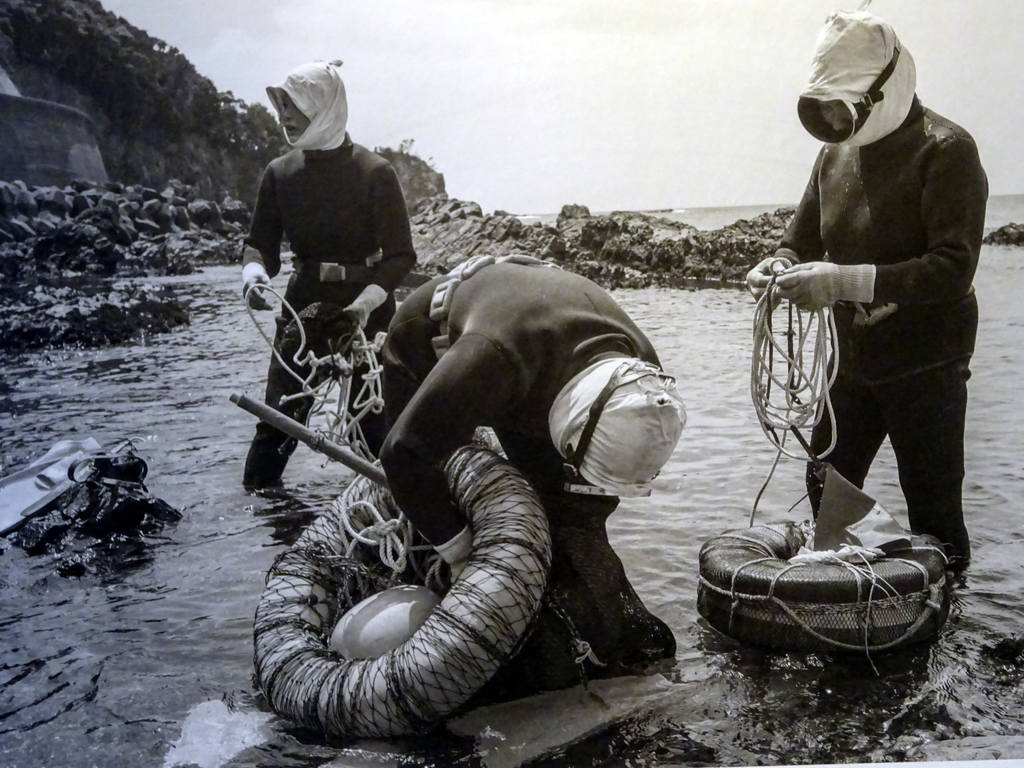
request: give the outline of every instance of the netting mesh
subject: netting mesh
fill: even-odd
[[[373,540],[360,525],[370,519],[377,525],[401,519],[390,493],[364,479],[355,481],[332,508],[314,521],[272,567],[257,609],[254,630],[256,683],[276,713],[305,726],[339,738],[395,736],[427,730],[468,700],[494,673],[521,640],[540,605],[550,566],[550,539],[544,509],[525,479],[500,456],[479,447],[466,447],[455,453],[446,470],[453,497],[471,522],[475,545],[462,574],[421,628],[404,644],[375,660],[345,660],[327,649],[327,640],[339,616],[358,601],[397,582],[422,583],[431,575],[426,548],[419,550],[413,542],[406,559],[387,566],[380,556],[388,549],[382,538],[369,546],[359,538]]]
[[[930,537],[914,536],[910,548],[868,564],[821,562],[795,565],[787,562],[805,541],[796,524],[777,526],[764,525],[727,532],[704,543],[699,556],[698,612],[716,629],[747,644],[776,649],[875,652],[934,638],[948,615],[950,590],[942,548]]]

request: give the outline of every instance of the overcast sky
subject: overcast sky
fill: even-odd
[[[288,0],[100,0],[105,7],[183,52],[202,75],[244,100],[268,105],[263,87],[279,83],[291,68],[310,60],[343,58],[353,140],[372,148],[414,139],[414,151],[444,173],[449,195],[518,213],[556,212],[565,203],[583,203],[595,211],[797,202],[818,146],[796,121],[795,100],[805,81],[815,37],[830,10],[856,8],[861,0]],[[869,9],[890,22],[916,60],[921,101],[968,129],[977,140],[993,194],[1024,193],[1024,73],[1020,70],[1024,0],[876,0]]]

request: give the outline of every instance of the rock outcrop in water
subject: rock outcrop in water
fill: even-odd
[[[1024,245],[1024,224],[1014,223],[1009,223],[986,234],[983,239],[984,244],[998,245],[1019,246]]]
[[[711,283],[726,284],[740,283],[751,266],[774,252],[794,209],[783,208],[712,231],[701,231],[687,224],[649,214],[628,212],[593,215],[584,205],[565,205],[553,224],[523,222],[522,218],[498,210],[486,216],[477,203],[438,197],[421,207],[412,220],[419,270],[428,274],[442,273],[464,259],[477,254],[503,255],[523,253],[555,262],[609,288],[658,286],[680,287]]]
[[[58,575],[72,577],[127,570],[145,564],[152,556],[148,540],[181,519],[181,512],[148,491],[144,483],[149,466],[135,451],[131,441],[122,441],[107,454],[84,460],[85,466],[76,469],[75,475],[79,480],[71,483],[65,491],[16,530],[0,539],[0,554],[15,545],[31,556],[50,556]]]

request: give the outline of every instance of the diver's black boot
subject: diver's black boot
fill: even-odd
[[[290,450],[285,451],[281,443],[268,441],[257,436],[251,444],[244,466],[242,484],[245,489],[249,491],[281,486],[283,473],[291,454]]]

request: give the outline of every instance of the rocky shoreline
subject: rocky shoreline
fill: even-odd
[[[1024,224],[1014,223],[1010,223],[995,229],[985,235],[982,242],[985,244],[996,245],[1019,246],[1024,245]]]
[[[191,273],[203,265],[237,262],[250,215],[247,205],[228,196],[219,203],[199,198],[191,186],[172,180],[163,191],[137,185],[73,183],[64,187],[31,187],[19,181],[0,183],[0,307],[0,349],[15,351],[48,347],[95,346],[145,340],[151,334],[167,331],[190,322],[187,309],[171,288],[154,286],[138,278]]]
[[[521,218],[499,210],[486,216],[477,203],[437,197],[420,208],[411,220],[418,259],[417,269],[431,275],[444,272],[463,259],[478,254],[502,255],[523,253],[554,262],[591,279],[607,288],[690,287],[697,285],[739,285],[752,265],[773,253],[795,209],[784,208],[711,231],[703,231],[684,223],[646,213],[622,212],[594,215],[583,205],[564,205],[554,224],[524,223]]]
[[[173,180],[162,191],[137,185],[74,183],[65,187],[30,187],[21,182],[0,182],[0,307],[0,350],[15,351],[53,347],[95,346],[138,341],[189,323],[187,307],[170,288],[145,283],[145,277],[188,274],[205,265],[238,263],[250,212],[244,203],[226,196],[220,203],[200,198],[193,187]],[[607,288],[740,286],[749,267],[773,253],[794,212],[788,206],[713,230],[699,230],[687,224],[656,215],[623,211],[594,215],[583,205],[565,205],[553,222],[545,223],[501,211],[485,214],[478,203],[450,198],[443,193],[422,200],[410,220],[418,259],[417,280],[445,272],[471,255],[525,254],[553,262],[585,276]],[[1024,226],[1011,223],[986,235],[985,244],[1024,245]]]

